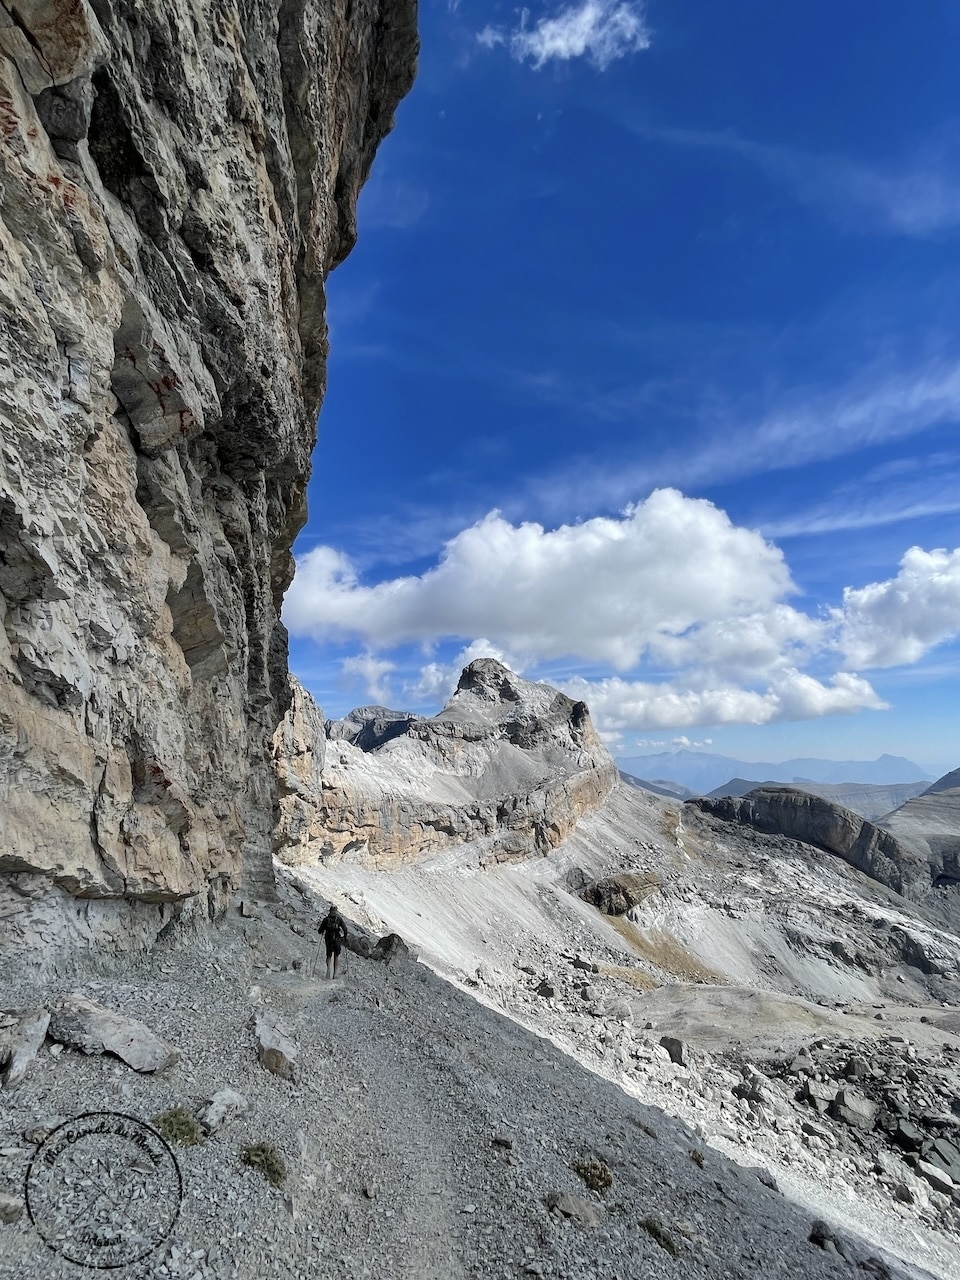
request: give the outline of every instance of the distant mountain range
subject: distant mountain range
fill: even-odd
[[[812,758],[797,758],[779,762],[749,762],[720,755],[683,749],[673,752],[617,758],[619,769],[639,779],[656,780],[661,789],[672,783],[704,795],[735,778],[790,783],[805,781],[820,783],[864,783],[887,785],[933,780],[937,775],[906,758],[884,755],[873,761],[840,761]]]

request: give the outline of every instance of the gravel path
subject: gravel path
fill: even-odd
[[[185,1187],[182,1210],[170,1237],[146,1260],[113,1273],[142,1277],[370,1277],[411,1280],[541,1276],[579,1280],[657,1280],[661,1277],[807,1278],[897,1274],[865,1261],[870,1250],[853,1239],[841,1243],[850,1261],[810,1241],[811,1216],[699,1141],[691,1129],[592,1074],[551,1044],[482,1005],[402,953],[388,964],[351,956],[345,976],[332,984],[307,974],[322,906],[292,898],[250,920],[235,915],[207,942],[168,944],[134,972],[48,984],[38,993],[43,1003],[72,991],[141,1020],[181,1049],[180,1063],[154,1075],[139,1075],[116,1059],[45,1047],[20,1086],[2,1095],[0,1190],[19,1196],[34,1146],[23,1133],[87,1111],[119,1111],[146,1121],[173,1106],[196,1107],[216,1090],[229,1087],[245,1095],[252,1108],[197,1145],[175,1148]],[[43,1280],[92,1275],[46,1247],[26,1215],[0,1226],[0,1278]],[[300,1048],[294,1082],[270,1074],[257,1063],[250,1015],[265,1009],[284,1020]],[[243,1145],[274,1142],[288,1166],[284,1186],[277,1189],[238,1159]],[[603,1160],[613,1180],[606,1192],[590,1191],[572,1165]],[[38,990],[26,983],[3,998],[7,1008],[36,1006]],[[546,1204],[569,1192],[567,1208],[591,1221],[588,1226]]]

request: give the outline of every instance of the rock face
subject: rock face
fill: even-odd
[[[217,912],[239,879],[269,892],[276,787],[270,760],[271,736],[287,705],[286,638],[277,613],[292,571],[290,545],[305,516],[304,495],[325,373],[324,278],[354,244],[356,195],[415,68],[415,0],[250,0],[242,5],[200,0],[27,0],[0,10],[0,720],[0,934],[19,964],[25,951],[62,965],[76,949],[144,945],[186,905],[198,919]]]
[[[294,754],[284,776],[297,778],[277,834],[278,857],[291,865],[344,859],[384,868],[414,862],[469,841],[480,841],[480,857],[489,862],[540,855],[559,845],[583,814],[598,805],[616,783],[617,769],[595,733],[586,706],[545,685],[526,682],[493,659],[478,659],[463,671],[456,692],[437,717],[427,718],[367,707],[328,725],[323,774],[315,773],[316,757]],[[312,715],[299,695],[275,738],[275,744],[299,743]]]
[[[821,798],[791,787],[763,786],[742,797],[689,800],[688,805],[726,821],[744,822],[762,832],[801,841],[835,854],[873,879],[910,899],[920,899],[931,888],[931,876],[926,859],[885,831],[848,810]]]

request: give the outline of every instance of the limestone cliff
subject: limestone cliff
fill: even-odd
[[[299,691],[274,741],[284,790],[277,839],[277,855],[289,865],[350,860],[381,869],[419,861],[470,841],[484,862],[538,856],[557,846],[573,829],[578,819],[598,805],[616,783],[617,769],[594,731],[587,708],[547,685],[526,682],[492,659],[478,659],[463,670],[456,692],[436,717],[406,715],[377,707],[359,709],[343,720],[326,724],[325,760],[310,741],[315,712],[308,697]]]
[[[724,820],[745,823],[762,832],[800,841],[833,853],[873,879],[909,899],[918,900],[931,888],[931,874],[926,860],[891,834],[849,810],[812,794],[786,786],[768,785],[759,787],[742,797],[700,798],[688,801],[684,808],[696,809]]]
[[[324,278],[355,242],[355,197],[414,72],[417,42],[414,0],[1,0],[0,15],[0,853],[0,936],[8,956],[27,949],[64,963],[75,948],[145,943],[180,912],[214,915],[241,877],[269,891],[276,791],[270,738],[288,703],[286,638],[277,613],[292,571],[290,545],[304,518],[304,496],[325,374]]]

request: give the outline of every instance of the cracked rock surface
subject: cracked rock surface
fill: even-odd
[[[114,0],[5,0],[0,6],[0,883],[0,965],[60,965],[93,946],[101,958],[144,947],[175,917],[216,915],[239,880],[269,891],[275,785],[269,742],[287,704],[286,638],[277,613],[291,574],[290,544],[304,520],[304,496],[325,374],[324,278],[355,242],[355,197],[415,71],[415,0]]]

